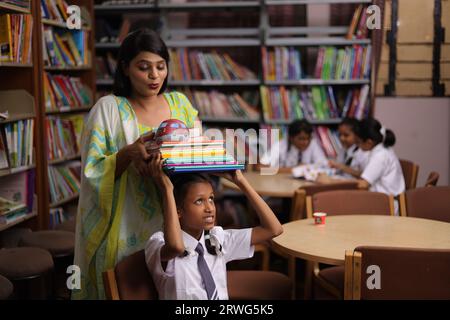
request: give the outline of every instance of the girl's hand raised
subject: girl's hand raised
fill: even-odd
[[[241,170],[234,170],[236,171],[231,171],[220,173],[214,173],[214,175],[224,178],[236,184],[237,185],[239,185],[245,178],[242,173]]]
[[[152,153],[150,156],[147,166],[150,177],[152,177],[160,190],[173,190],[173,185],[170,179],[169,178],[165,173],[162,168],[163,161],[162,156],[160,153]]]

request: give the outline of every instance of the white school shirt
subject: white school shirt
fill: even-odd
[[[368,163],[361,176],[361,178],[367,181],[370,185],[370,191],[374,191],[396,196],[405,191],[405,183],[400,163],[395,153],[392,148],[386,148],[380,143],[371,150]]]
[[[370,151],[364,151],[356,145],[353,145],[338,155],[338,161],[341,163],[346,164],[348,159],[352,159],[349,166],[350,167],[355,170],[363,171],[367,164],[369,160]]]
[[[204,251],[204,257],[214,279],[218,294],[220,300],[228,300],[226,263],[233,260],[252,258],[254,251],[254,246],[251,245],[252,228],[240,229],[234,229],[224,230],[220,227],[215,227],[210,230],[210,235],[216,239],[222,246],[221,254],[212,255],[207,251],[203,234],[199,241],[182,230],[183,241],[188,255],[183,257],[177,257],[172,259],[167,262],[166,271],[163,270],[160,257],[160,251],[165,242],[163,232],[157,232],[152,235],[148,241],[145,248],[145,255],[147,267],[151,274],[161,300],[207,300],[207,294],[197,265],[198,255],[195,249],[199,242],[203,245]]]
[[[272,167],[294,167],[300,164],[298,160],[300,151],[292,143],[288,151],[289,144],[287,140],[283,139],[282,141],[276,142],[269,152],[268,152],[260,159],[260,163],[264,165],[268,165]],[[327,164],[327,158],[321,147],[315,138],[312,138],[310,143],[306,150],[302,152],[301,164]],[[276,148],[277,144],[279,148],[279,152]]]

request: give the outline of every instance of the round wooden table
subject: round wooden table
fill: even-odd
[[[315,184],[314,182],[307,181],[294,178],[289,173],[272,175],[262,175],[258,172],[244,172],[243,174],[258,194],[262,196],[278,197],[283,198],[291,198],[296,190],[302,187]],[[241,191],[235,184],[225,179],[221,179],[221,182],[224,187],[238,191]]]
[[[282,251],[295,257],[315,262],[337,265],[344,265],[345,250],[353,250],[357,247],[363,245],[418,248],[441,249],[450,249],[450,223],[417,218],[390,216],[362,215],[348,215],[346,216],[327,216],[325,225],[315,225],[313,219],[298,220],[283,225],[284,232],[279,236],[273,239],[273,245]]]

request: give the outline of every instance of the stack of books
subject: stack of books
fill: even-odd
[[[24,216],[28,213],[28,209],[26,205],[22,203],[11,201],[7,199],[0,197],[0,224],[7,224],[12,222],[23,216]]]
[[[237,162],[232,156],[227,154],[223,140],[209,140],[203,136],[199,138],[191,138],[186,141],[171,141],[163,142],[160,149],[164,162],[163,168],[167,171],[172,173],[187,172],[218,171],[217,172],[241,169],[244,169],[244,165]]]

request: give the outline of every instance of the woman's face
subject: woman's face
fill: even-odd
[[[129,77],[133,90],[133,94],[144,97],[155,96],[158,94],[167,76],[168,72],[166,61],[161,56],[147,51],[142,51],[135,58],[131,60],[129,66],[125,67],[125,74]]]
[[[301,132],[295,136],[290,138],[291,143],[302,152],[306,150],[310,143],[311,139],[311,135],[303,131]]]
[[[200,239],[203,230],[209,230],[215,226],[216,210],[214,200],[214,193],[211,184],[207,182],[200,182],[190,185],[187,192],[182,206],[179,210],[179,215],[181,228],[196,239]]]
[[[348,125],[340,125],[338,129],[339,137],[340,140],[345,149],[349,148],[353,145],[357,143],[357,137]]]

